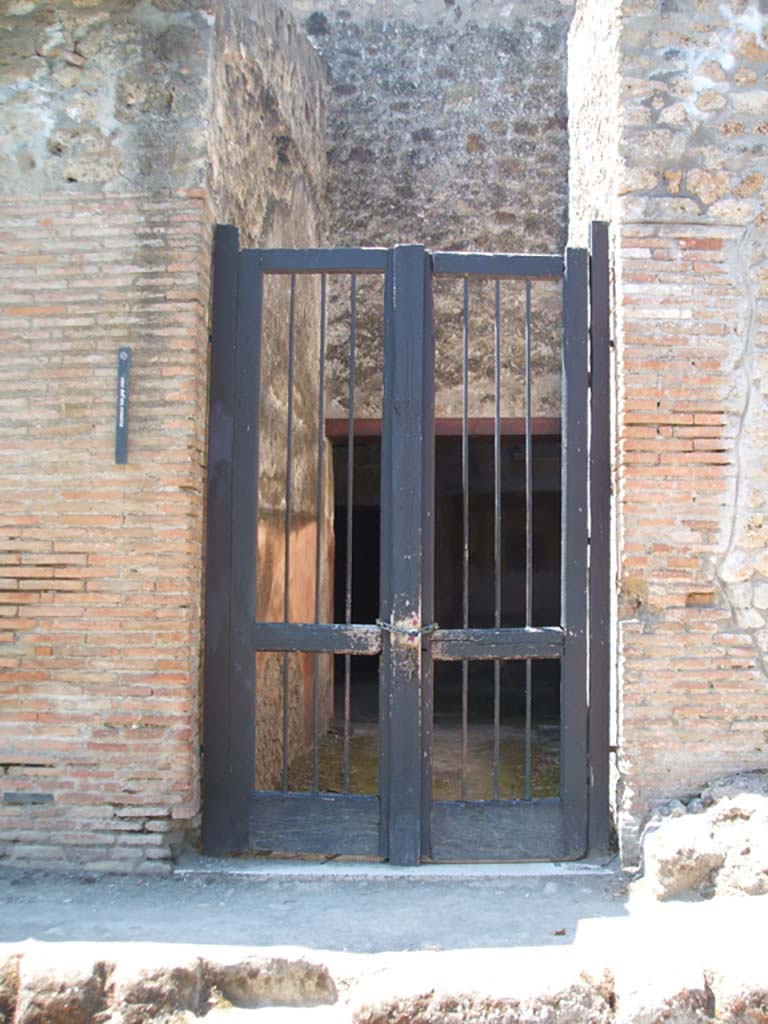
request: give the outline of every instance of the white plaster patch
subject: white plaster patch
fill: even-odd
[[[154,6],[150,0],[141,0],[130,14],[131,19],[140,25],[153,32],[163,32],[169,25],[189,23],[190,17],[189,12],[168,12],[160,10]]]
[[[731,601],[735,609],[742,610],[750,608],[753,602],[752,597],[752,587],[748,582],[731,585],[730,592]]]
[[[694,93],[686,101],[686,106],[690,115],[700,121],[706,119],[710,112],[699,108],[696,102],[699,93],[708,90],[726,92],[730,89],[728,83],[716,83],[707,76],[697,72],[708,62],[715,61],[726,71],[732,70],[736,64],[733,49],[736,36],[741,33],[751,33],[759,40],[768,20],[753,4],[744,13],[736,14],[728,3],[719,6],[719,14],[729,23],[725,32],[716,37],[709,47],[694,46],[687,48],[686,57]]]
[[[749,630],[756,630],[765,627],[765,618],[756,610],[753,608],[743,611],[736,609],[736,619],[737,623],[741,628]]]
[[[718,82],[707,76],[695,74],[692,79],[692,83],[693,87],[697,92],[706,90],[727,91],[728,88],[727,83]]]
[[[751,5],[742,13],[737,15],[733,12],[728,4],[723,4],[720,9],[728,12],[726,16],[732,19],[737,28],[743,31],[749,32],[759,39],[768,19],[756,6]]]
[[[726,583],[739,583],[750,579],[753,574],[753,568],[752,559],[743,551],[736,550],[731,552],[720,567],[718,574],[721,580]]]
[[[755,207],[751,203],[735,199],[726,198],[714,202],[710,208],[709,213],[724,224],[739,225],[747,225],[753,220],[755,213]]]
[[[98,106],[97,101],[94,97],[86,96],[79,96],[74,102],[67,106],[66,110],[67,116],[77,123],[87,122],[92,122],[96,119],[98,111]]]

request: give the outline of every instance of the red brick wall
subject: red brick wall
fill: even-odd
[[[208,311],[211,217],[204,195],[188,191],[166,199],[136,195],[2,197],[1,212],[0,428],[0,857],[27,862],[60,862],[143,870],[165,870],[174,836],[197,821],[199,809],[198,723]],[[126,343],[133,348],[128,465],[114,464],[114,422],[117,349]]]
[[[742,292],[732,270],[740,232],[732,227],[665,225],[625,225],[621,233],[619,306],[617,509],[619,537],[620,783],[624,849],[628,860],[636,856],[637,833],[653,800],[694,792],[707,782],[739,769],[765,765],[765,723],[768,719],[768,698],[757,644],[738,624],[719,578],[737,501],[739,419],[733,415],[739,389],[740,337],[745,328]]]

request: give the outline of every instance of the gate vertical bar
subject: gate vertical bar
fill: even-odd
[[[382,414],[380,484],[380,582],[379,609],[382,622],[391,608],[393,540],[392,535],[392,435],[393,402],[392,343],[394,324],[393,281],[394,269],[394,250],[389,250],[383,295],[384,312],[382,391]],[[380,809],[379,854],[384,860],[390,857],[390,814],[391,784],[389,768],[390,762],[391,707],[390,702],[392,655],[390,635],[382,630],[379,666],[379,751],[378,782]]]
[[[228,851],[232,841],[228,808],[228,774],[227,769],[230,636],[231,556],[229,529],[232,511],[232,475],[237,317],[239,239],[237,228],[218,224],[214,236],[212,329],[210,363],[210,410],[208,444],[206,549],[204,707],[204,794],[203,843],[206,854],[217,855]]]
[[[434,418],[435,410],[435,351],[433,317],[432,274],[432,257],[426,253],[424,263],[424,317],[422,381],[423,389],[423,407],[422,411],[423,433],[422,462],[422,545],[423,559],[422,582],[423,587],[422,616],[425,624],[433,624],[435,616],[435,444]],[[432,754],[434,699],[434,674],[431,650],[431,633],[427,633],[423,639],[421,676],[422,690],[422,732],[421,736],[422,776],[422,794],[421,799],[422,819],[421,856],[431,856],[431,838],[430,831],[432,788]]]
[[[323,532],[325,528],[324,491],[325,461],[325,378],[326,344],[326,313],[327,287],[326,274],[321,274],[320,344],[319,361],[318,438],[316,494],[316,515],[317,519],[315,557],[314,617],[315,625],[321,622],[321,585],[322,579],[321,560],[323,553]],[[319,657],[316,653],[313,657],[312,727],[313,735],[313,792],[317,793],[319,788]]]
[[[286,457],[284,525],[284,539],[283,622],[290,623],[291,528],[292,502],[294,378],[295,352],[296,294],[296,274],[291,274],[290,280],[288,343],[287,420]],[[282,792],[288,792],[289,756],[289,693],[290,677],[289,652],[283,652],[282,666]]]
[[[463,348],[462,371],[462,577],[462,627],[467,630],[469,626],[469,444],[468,440],[469,378],[469,280],[465,277],[463,283]],[[461,800],[467,799],[468,724],[469,678],[468,674],[469,662],[463,658],[462,663],[461,729]]]
[[[257,524],[259,465],[259,410],[263,281],[259,251],[241,251],[239,262],[239,304],[235,374],[237,394],[234,426],[233,449],[231,553],[231,670],[229,712],[228,800],[230,811],[231,850],[247,849],[248,840],[249,799],[254,786],[254,654],[251,631],[256,609],[256,580],[258,553]]]
[[[347,446],[347,464],[345,582],[345,622],[348,626],[352,621],[353,524],[354,508],[354,467],[355,369],[356,347],[355,343],[356,321],[356,277],[353,273],[350,278],[349,345],[349,372]],[[350,724],[351,702],[351,657],[348,653],[344,658],[343,741],[343,791],[346,795],[349,791],[350,771]]]
[[[532,334],[531,280],[525,280],[525,356],[524,360],[525,372],[525,627],[530,628],[533,624],[533,493],[531,420],[532,416]],[[524,760],[524,798],[530,801],[532,793],[532,666],[530,657],[525,663],[525,737]]]
[[[389,536],[389,546],[381,550],[390,563],[387,600],[383,618],[388,624],[386,646],[389,651],[387,676],[385,683],[390,725],[388,731],[388,767],[390,780],[388,826],[390,863],[415,866],[421,858],[422,772],[421,750],[422,730],[422,694],[421,690],[423,589],[424,443],[424,346],[428,306],[425,293],[425,265],[428,258],[422,245],[395,246],[392,254],[391,293],[391,316],[384,340],[385,431],[388,436],[388,456],[382,467],[388,479],[391,523],[382,536]]]
[[[564,808],[565,844],[569,856],[582,856],[586,851],[587,771],[586,748],[587,708],[587,567],[588,389],[587,304],[588,292],[587,251],[582,249],[568,249],[566,253],[564,291],[564,332],[562,374],[562,536],[561,559],[561,611],[565,640],[561,671],[561,794]]]
[[[590,788],[588,821],[589,853],[594,856],[609,852],[609,718],[610,690],[610,463],[610,314],[608,225],[604,222],[593,222],[590,229],[590,338],[591,342],[590,445],[589,683],[589,744]]]
[[[494,531],[494,625],[497,630],[501,628],[502,573],[502,534],[501,457],[501,318],[500,281],[496,278],[494,290]],[[499,660],[494,660],[494,687],[493,708],[494,724],[493,747],[493,800],[499,800],[500,725],[501,699],[501,664]]]

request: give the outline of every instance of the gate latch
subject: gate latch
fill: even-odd
[[[422,626],[418,626],[418,620],[413,620],[413,625],[389,623],[379,618],[375,622],[380,628],[394,635],[404,637],[406,645],[414,647],[418,647],[423,636],[430,634],[439,629],[439,625],[437,622]]]

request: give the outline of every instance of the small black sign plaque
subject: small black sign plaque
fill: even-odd
[[[131,347],[124,346],[119,349],[118,354],[117,387],[115,436],[115,462],[119,464],[127,464],[128,424],[128,410],[130,383]]]

